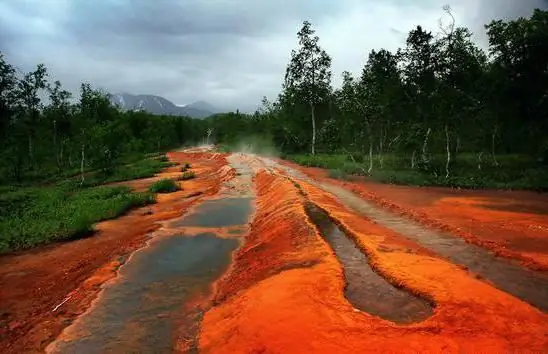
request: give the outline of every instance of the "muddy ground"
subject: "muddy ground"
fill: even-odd
[[[183,191],[161,196],[157,204],[134,211],[118,219],[98,224],[94,237],[0,258],[0,352],[102,353],[106,352],[307,353],[414,351],[441,352],[483,352],[542,351],[548,348],[548,246],[548,197],[520,192],[453,191],[449,189],[384,186],[362,181],[343,182],[327,178],[324,172],[249,154],[224,155],[202,150],[169,153],[170,159],[179,163],[190,161],[198,178],[183,182]],[[130,182],[135,189],[144,189],[153,179]],[[175,166],[157,178],[178,174]]]

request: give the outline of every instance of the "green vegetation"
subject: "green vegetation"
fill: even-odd
[[[491,161],[483,161],[479,169],[477,156],[466,154],[460,155],[458,163],[454,167],[454,175],[447,178],[444,175],[444,155],[432,155],[432,166],[437,166],[430,174],[410,167],[408,159],[394,155],[384,155],[383,168],[366,173],[369,164],[368,160],[352,161],[351,155],[337,154],[318,154],[314,155],[289,155],[287,158],[301,165],[328,169],[328,177],[340,179],[350,179],[352,175],[369,176],[372,180],[385,183],[421,186],[444,186],[473,189],[480,188],[519,189],[530,189],[540,191],[548,191],[548,170],[544,168],[530,168],[534,163],[528,156],[510,155],[500,155],[496,165]],[[375,164],[379,163],[378,158],[374,158]]]
[[[331,169],[329,170],[328,171],[328,176],[335,179],[348,179],[349,177],[347,173],[343,170],[339,169]]]
[[[393,52],[382,48],[371,51],[359,75],[342,72],[342,87],[333,88],[331,84],[331,58],[320,46],[320,40],[309,22],[305,22],[297,35],[298,46],[291,54],[281,92],[274,101],[263,98],[262,107],[252,115],[233,113],[218,115],[206,119],[216,141],[232,151],[250,136],[258,136],[269,142],[282,154],[300,163],[342,171],[347,174],[362,174],[383,182],[423,185],[440,185],[471,188],[512,188],[546,190],[548,171],[548,97],[545,92],[548,85],[548,11],[535,10],[529,18],[494,21],[485,26],[490,46],[487,53],[475,43],[469,30],[458,26],[450,8],[446,5],[439,29],[433,33],[420,26],[411,29],[404,46]]]
[[[70,93],[63,89],[59,81],[49,82],[48,73],[44,65],[38,65],[35,70],[21,75],[0,52],[0,162],[0,253],[50,242],[76,238],[89,234],[94,222],[118,216],[130,208],[154,202],[150,194],[131,193],[126,187],[106,188],[94,188],[98,185],[138,178],[150,177],[170,164],[166,156],[157,153],[199,140],[205,135],[206,122],[185,117],[160,116],[134,111],[123,112],[112,105],[106,93],[92,89],[89,84],[82,84],[79,97],[73,100]]]
[[[160,157],[156,158],[143,159],[133,163],[125,164],[122,162],[113,169],[109,174],[105,174],[100,171],[91,174],[90,178],[86,179],[84,184],[87,186],[94,186],[102,184],[118,182],[129,180],[153,177],[157,173],[166,168],[171,166],[173,164],[164,159],[162,154]]]
[[[187,171],[183,173],[182,174],[178,179],[179,181],[183,181],[188,180],[195,178],[195,173],[191,171]]]
[[[26,248],[50,242],[72,240],[92,234],[92,225],[99,221],[116,217],[135,207],[139,207],[154,202],[154,196],[149,193],[132,193],[128,187],[94,187],[101,184],[150,177],[171,164],[162,160],[162,155],[141,159],[136,155],[125,159],[106,175],[101,170],[89,171],[83,185],[77,171],[71,177],[69,172],[55,176],[40,186],[0,186],[0,253]]]
[[[63,89],[59,81],[49,82],[47,69],[41,64],[33,71],[22,75],[0,54],[0,147],[0,184],[31,184],[44,182],[44,179],[52,179],[78,175],[85,180],[91,172],[99,171],[107,181],[115,172],[116,167],[125,161],[144,154],[167,150],[202,139],[208,126],[205,122],[187,117],[157,116],[142,111],[122,111],[112,105],[107,94],[94,89],[88,84],[82,84],[79,98],[72,100],[71,93]],[[169,162],[166,156],[159,156],[160,162]],[[110,180],[118,180],[124,176]]]
[[[171,179],[163,179],[154,183],[149,187],[149,191],[153,193],[171,193],[176,191],[180,189],[178,184],[174,181]]]
[[[291,54],[280,94],[273,100],[263,99],[261,108],[253,114],[243,114],[238,111],[198,120],[186,117],[158,116],[138,111],[123,112],[111,104],[107,94],[82,83],[79,96],[75,98],[56,81],[50,81],[46,67],[40,64],[31,72],[21,74],[0,54],[0,220],[0,250],[19,249],[51,241],[71,239],[89,231],[93,222],[118,215],[133,206],[151,202],[150,195],[132,194],[126,189],[94,188],[101,184],[151,176],[169,164],[167,157],[158,153],[206,138],[219,144],[226,150],[285,156],[301,164],[326,168],[335,179],[359,174],[382,182],[420,185],[439,185],[470,188],[548,189],[548,95],[548,12],[536,9],[529,18],[493,21],[486,26],[489,47],[487,52],[477,46],[468,28],[458,27],[449,7],[444,7],[445,15],[436,34],[420,26],[410,29],[405,45],[394,52],[381,48],[371,51],[359,75],[342,72],[342,87],[332,88],[331,57],[320,47],[320,39],[308,21],[297,34],[298,46]],[[152,192],[173,191],[178,185],[173,181],[160,181],[151,188]],[[193,176],[186,163],[181,169],[183,179]]]
[[[0,252],[22,249],[55,241],[63,241],[70,240],[88,235],[92,230],[92,225],[99,221],[116,217],[126,212],[131,208],[145,205],[154,202],[153,196],[147,193],[132,193],[128,187],[105,187],[87,188],[83,190],[73,190],[65,187],[51,186],[50,187],[28,188],[2,187],[0,195]]]

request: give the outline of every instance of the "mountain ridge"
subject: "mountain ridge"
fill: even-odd
[[[142,110],[153,114],[162,115],[187,116],[193,118],[202,119],[219,112],[217,108],[207,102],[201,100],[185,105],[177,105],[163,97],[157,95],[143,94],[133,94],[122,92],[124,93],[112,93],[110,96],[110,101],[115,105],[119,107],[123,110]]]

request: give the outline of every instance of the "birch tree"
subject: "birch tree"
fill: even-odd
[[[319,38],[316,34],[310,22],[305,21],[302,28],[297,35],[299,42],[299,49],[291,51],[291,59],[286,71],[284,86],[286,90],[296,90],[296,95],[299,101],[309,106],[312,131],[311,152],[314,156],[315,152],[317,129],[316,106],[322,102],[328,95],[331,89],[331,58],[319,45]]]

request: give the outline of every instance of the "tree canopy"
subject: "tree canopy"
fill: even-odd
[[[330,56],[319,46],[320,40],[310,22],[305,21],[298,33],[298,49],[292,51],[281,92],[274,101],[263,100],[263,105],[248,122],[250,131],[265,132],[284,153],[322,152],[327,153],[347,152],[357,159],[369,161],[369,170],[383,167],[384,155],[390,154],[405,158],[413,169],[449,177],[460,156],[477,156],[479,169],[482,163],[498,166],[497,154],[517,154],[548,164],[548,12],[536,9],[529,18],[493,21],[485,26],[489,42],[488,52],[479,47],[468,28],[459,26],[448,5],[442,9],[452,21],[448,25],[441,22],[436,32],[428,31],[419,25],[410,30],[404,47],[395,51],[379,48],[370,52],[360,75],[355,76],[346,71],[342,74],[342,86],[334,89],[331,85]]]
[[[145,112],[123,112],[111,104],[107,93],[93,88],[87,83],[81,84],[80,97],[73,101],[71,93],[64,89],[59,81],[49,82],[47,68],[40,63],[32,72],[19,75],[14,66],[8,62],[0,52],[0,158],[2,162],[0,166],[0,182],[16,182],[28,178],[39,178],[49,174],[61,174],[92,169],[98,169],[108,174],[118,157],[159,151],[199,141],[205,136],[206,122],[186,117],[162,116],[155,116]]]

